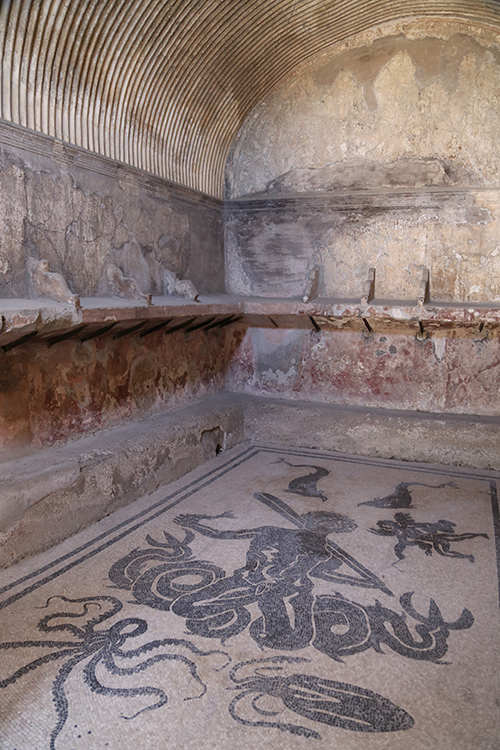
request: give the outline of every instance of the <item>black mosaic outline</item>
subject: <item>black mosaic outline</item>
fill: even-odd
[[[283,673],[283,666],[310,663],[308,658],[289,656],[276,656],[237,663],[230,671],[230,678],[235,685],[229,689],[237,691],[228,708],[231,717],[243,726],[273,728],[306,738],[323,739],[318,732],[303,726],[279,720],[279,711],[270,711],[259,706],[260,697],[268,696],[280,700],[286,709],[317,722],[357,732],[372,733],[402,731],[410,729],[416,724],[410,714],[381,695],[354,685],[325,679],[311,674]],[[243,718],[238,712],[240,702],[247,700],[257,720]],[[250,666],[254,673],[242,678],[237,676],[239,671]]]
[[[474,621],[472,613],[464,608],[456,622],[445,622],[437,605],[431,597],[428,615],[420,614],[411,603],[413,592],[406,592],[398,599],[403,613],[384,607],[377,599],[375,605],[365,605],[339,594],[319,594],[314,591],[316,581],[322,580],[379,589],[385,588],[379,579],[349,556],[357,573],[365,573],[362,580],[337,572],[339,562],[346,562],[346,556],[337,554],[341,549],[327,539],[328,533],[341,533],[352,529],[350,518],[330,512],[316,511],[300,516],[273,495],[253,496],[294,524],[297,530],[273,526],[221,531],[206,522],[234,516],[230,511],[216,516],[183,514],[173,519],[186,533],[182,542],[164,530],[165,541],[160,542],[147,535],[145,547],[135,548],[114,562],[107,574],[114,588],[130,592],[133,602],[156,610],[171,611],[185,620],[186,632],[206,638],[219,639],[222,643],[244,631],[264,650],[297,650],[311,646],[336,661],[371,648],[383,654],[382,644],[403,657],[443,664],[442,657],[447,653],[450,631],[470,628]],[[246,539],[249,543],[244,563],[230,573],[211,562],[194,558],[190,545],[197,533],[213,539]],[[178,586],[175,581],[191,573],[200,579],[196,583]],[[344,634],[334,633],[331,627],[341,622],[348,627]],[[254,620],[248,606],[256,603],[260,615]],[[271,547],[275,552],[271,562],[262,553]],[[285,601],[290,603],[295,616],[291,619]],[[409,626],[409,618],[413,619],[417,637]]]
[[[494,480],[490,480],[490,492],[492,507],[495,543],[497,562],[498,581],[499,599],[499,607],[500,605],[500,516],[499,503],[497,489],[497,485]]]
[[[151,686],[128,687],[106,686],[97,674],[99,666],[106,674],[114,676],[136,675],[163,661],[176,661],[183,664],[194,681],[199,685],[200,694],[186,697],[184,701],[204,697],[208,687],[199,676],[196,663],[182,654],[165,650],[169,647],[182,647],[197,656],[223,655],[227,662],[215,671],[225,668],[232,659],[226,652],[219,650],[203,651],[187,639],[167,638],[147,642],[134,649],[124,650],[123,645],[130,639],[145,634],[149,624],[142,618],[130,617],[122,619],[106,629],[96,628],[122,610],[123,605],[117,598],[108,595],[71,599],[61,595],[49,597],[46,608],[54,598],[63,602],[81,605],[80,612],[60,611],[47,615],[40,620],[37,627],[40,632],[52,635],[58,640],[35,640],[0,643],[0,650],[38,648],[42,647],[52,649],[48,653],[31,661],[0,682],[0,688],[5,688],[47,663],[63,660],[52,685],[52,696],[56,714],[56,722],[51,732],[49,750],[55,750],[57,738],[66,724],[69,714],[69,700],[65,691],[65,685],[72,672],[83,662],[87,662],[83,668],[84,681],[91,692],[106,696],[119,696],[123,698],[148,697],[151,702],[131,715],[122,715],[123,719],[132,719],[142,713],[160,708],[168,702],[168,695],[162,688]],[[127,665],[127,659],[143,659],[130,666],[119,666],[115,661],[116,657]],[[92,605],[97,606],[99,612],[92,617]],[[153,656],[144,658],[151,651]]]
[[[440,489],[449,486],[456,489],[456,485],[453,481],[435,485],[430,485],[426,483],[418,482],[406,482],[400,481],[393,492],[382,498],[374,498],[370,501],[358,503],[358,507],[365,506],[375,507],[393,510],[402,509],[406,510],[412,508],[416,508],[413,504],[412,495],[408,487],[413,486],[419,486],[431,489]]]
[[[51,749],[69,717],[64,685],[71,671],[88,656],[93,656],[84,669],[85,680],[92,692],[129,697],[146,695],[157,700],[128,718],[164,705],[168,696],[162,689],[146,686],[123,689],[105,686],[94,673],[98,663],[104,659],[104,666],[113,674],[133,674],[141,672],[160,660],[180,660],[187,666],[191,675],[202,687],[201,697],[207,688],[197,675],[195,661],[177,654],[163,651],[131,667],[119,668],[113,661],[113,654],[122,657],[142,657],[152,650],[181,645],[197,655],[207,656],[218,651],[201,652],[191,641],[175,639],[152,641],[129,652],[120,649],[124,640],[147,630],[147,621],[137,618],[125,618],[106,630],[94,631],[94,626],[114,615],[123,605],[114,597],[102,596],[73,600],[55,596],[65,601],[84,603],[108,601],[114,605],[110,611],[88,621],[82,630],[71,623],[50,624],[54,618],[78,616],[61,612],[41,618],[39,629],[43,632],[66,630],[82,639],[82,649],[74,640],[53,642],[47,641],[13,642],[0,645],[0,649],[44,646],[55,647],[57,651],[34,660],[6,679],[8,685],[40,665],[61,658],[65,660],[53,684],[53,697],[56,705],[57,722],[51,733]],[[235,680],[235,669],[256,663],[294,663],[308,660],[280,656],[236,664],[230,675],[237,693],[228,710],[234,719],[244,725],[273,727],[296,734],[322,739],[317,732],[297,725],[258,719],[276,714],[259,708],[258,699],[266,693],[280,699],[287,708],[312,720],[356,731],[393,731],[412,728],[413,720],[405,711],[381,696],[364,689],[307,674],[296,674],[280,677],[257,672],[246,681]],[[206,473],[150,506],[41,568],[5,586],[0,594],[53,569],[71,558],[77,558],[4,601],[0,608],[6,607],[119,541],[261,453],[268,453],[317,460],[319,452],[303,451],[273,447],[250,446],[221,466]],[[443,620],[436,604],[431,600],[428,617],[415,612],[411,605],[411,591],[399,600],[404,611],[419,621],[420,636],[427,630],[437,635],[433,650],[414,651],[402,638],[401,643],[395,641],[391,631],[385,631],[384,621],[391,622],[395,633],[404,627],[405,614],[400,615],[378,604],[367,606],[357,604],[339,595],[319,597],[317,611],[319,619],[326,613],[325,632],[331,633],[329,617],[334,610],[362,609],[370,620],[371,634],[369,639],[343,650],[317,635],[314,645],[333,659],[366,649],[366,644],[379,651],[382,642],[398,653],[409,658],[426,659],[439,664],[447,648],[446,640],[450,630],[469,628],[473,621],[472,614],[465,609],[457,622],[448,623]],[[500,592],[500,518],[496,481],[478,473],[420,466],[380,459],[361,458],[342,455],[321,455],[321,460],[363,465],[445,476],[454,476],[477,481],[489,480]],[[291,482],[288,490],[295,494],[323,498],[311,476],[307,475]],[[248,696],[258,721],[247,720],[237,714],[236,705]],[[254,498],[276,501],[280,507],[273,509],[293,512],[284,502],[272,496],[257,493]],[[366,704],[374,701],[386,711],[375,716]],[[373,721],[370,728],[365,728],[366,716]],[[356,723],[364,711],[363,723]],[[309,693],[313,693],[314,701],[309,700]],[[306,702],[304,690],[309,691]]]
[[[226,664],[211,669],[218,672],[229,666],[231,658],[227,652],[219,650],[201,650],[190,639],[166,638],[147,642],[135,648],[124,648],[126,642],[147,632],[148,624],[143,618],[126,617],[106,628],[98,627],[120,612],[124,606],[115,596],[103,595],[73,599],[61,595],[49,597],[46,607],[54,600],[80,607],[45,615],[38,623],[38,631],[53,636],[51,640],[14,641],[0,644],[0,650],[46,648],[51,650],[19,668],[0,682],[0,688],[5,688],[46,664],[57,662],[59,667],[52,685],[52,695],[55,711],[54,721],[49,739],[49,750],[56,750],[56,743],[69,718],[69,697],[66,693],[66,684],[74,670],[80,668],[85,685],[93,693],[126,699],[147,698],[148,704],[128,715],[122,714],[121,718],[131,720],[140,714],[162,708],[169,700],[167,692],[160,686],[139,684],[132,687],[121,685],[107,685],[107,676],[115,677],[139,675],[160,662],[177,661],[186,667],[186,677],[197,683],[198,694],[185,697],[184,701],[202,698],[206,694],[207,686],[198,673],[198,667],[192,656],[224,656]],[[226,689],[236,692],[228,707],[230,716],[244,726],[274,728],[307,738],[323,739],[317,730],[278,719],[282,710],[270,711],[260,706],[259,701],[264,695],[280,701],[285,709],[313,721],[356,732],[384,733],[411,729],[415,723],[410,714],[383,696],[361,687],[310,674],[290,673],[291,665],[311,663],[307,658],[279,655],[237,663],[230,671],[229,677],[233,684]],[[239,714],[240,703],[247,703],[255,718],[246,719]],[[188,655],[172,651],[170,647],[187,650]],[[239,673],[248,666],[250,674],[240,677]]]
[[[93,551],[76,560],[42,580],[33,584],[19,593],[0,603],[0,610],[49,582],[103,550],[107,548],[150,521],[173,507],[223,476],[259,453],[251,448],[244,452],[220,467],[211,471],[174,492],[154,504],[149,508],[122,522],[116,526],[57,559],[13,582],[0,589],[1,594],[59,564],[105,538],[124,526],[126,526],[164,504],[177,495],[181,494],[188,488],[200,482],[216,473],[217,475],[208,481],[164,508],[150,516]],[[240,461],[233,462],[250,451],[253,451]],[[220,469],[229,466],[224,472]]]
[[[438,476],[452,476],[460,478],[491,481],[492,476],[498,476],[498,472],[493,470],[483,473],[481,469],[476,470],[455,466],[449,466],[449,468],[442,468],[420,462],[403,461],[395,459],[376,458],[339,453],[329,453],[307,449],[274,446],[254,445],[260,452],[275,453],[281,455],[287,455],[302,458],[308,458],[339,462],[351,463],[380,468],[384,466],[397,470],[397,469],[426,474],[434,474]]]
[[[465,553],[455,549],[451,549],[451,544],[480,537],[490,539],[486,533],[477,533],[465,532],[457,534],[454,529],[456,523],[443,519],[433,522],[416,522],[409,512],[396,512],[393,519],[384,519],[377,521],[377,528],[371,528],[367,530],[375,535],[396,537],[396,543],[394,549],[398,562],[406,559],[405,551],[409,547],[415,547],[423,551],[428,556],[432,556],[433,551],[444,557],[459,559],[467,559],[473,564],[475,560],[474,555]]]
[[[164,513],[207,486],[260,453],[268,453],[298,457],[302,459],[312,459],[354,464],[379,468],[385,466],[390,468],[426,474],[430,474],[489,482],[497,552],[497,570],[499,585],[499,606],[500,604],[500,520],[496,481],[491,479],[491,472],[487,474],[459,470],[454,467],[443,469],[425,465],[379,458],[361,457],[343,454],[330,454],[310,449],[281,448],[277,446],[252,445],[219,467],[210,471],[170,494],[150,507],[90,540],[82,545],[40,568],[0,588],[0,595],[40,575],[98,543],[125,526],[134,525],[84,555],[13,595],[0,603],[0,610],[7,607],[119,541],[150,521]],[[183,495],[168,505],[164,505],[179,495]],[[186,489],[199,485],[186,494]],[[135,524],[138,519],[143,519]]]

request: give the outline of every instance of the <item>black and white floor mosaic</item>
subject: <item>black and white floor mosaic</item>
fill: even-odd
[[[7,750],[71,750],[173,748],[232,750],[239,748],[334,748],[338,750],[499,750],[498,668],[500,651],[498,554],[500,547],[500,526],[496,477],[492,473],[274,447],[240,446],[49,551],[0,574],[0,667],[1,747]]]

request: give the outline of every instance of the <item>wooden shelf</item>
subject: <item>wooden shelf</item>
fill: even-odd
[[[166,333],[184,329],[186,333],[200,328],[211,329],[243,321],[249,326],[289,328],[307,328],[317,330],[354,330],[369,335],[371,330],[378,332],[412,332],[425,337],[439,330],[448,335],[474,335],[481,337],[499,334],[500,326],[500,304],[432,302],[421,305],[411,301],[373,300],[365,304],[355,299],[318,298],[306,303],[300,298],[263,298],[221,294],[201,297],[196,302],[170,297],[152,297],[152,303],[111,298],[81,298],[79,306],[40,299],[0,299],[1,328],[0,333],[0,346],[4,352],[35,340],[44,342],[51,346],[68,338],[78,338],[85,340],[109,333],[116,338],[133,333],[143,336],[164,329]]]

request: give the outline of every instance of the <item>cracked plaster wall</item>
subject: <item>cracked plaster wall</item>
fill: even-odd
[[[51,271],[62,273],[72,291],[83,296],[95,296],[103,293],[102,279],[107,262],[117,264],[125,275],[135,278],[143,293],[163,294],[163,270],[167,269],[191,279],[200,292],[218,292],[224,290],[224,269],[221,203],[119,163],[6,123],[0,124],[0,297],[28,297],[28,280],[25,265],[27,256],[49,259]]]
[[[303,292],[309,262],[318,262],[322,271],[320,294],[338,297],[359,297],[370,267],[376,267],[376,297],[388,299],[416,299],[422,267],[430,268],[432,298],[449,301],[491,302],[500,300],[500,50],[497,31],[476,25],[439,20],[402,23],[374,30],[333,49],[268,97],[246,120],[235,143],[225,172],[228,202],[226,229],[227,286],[230,291],[265,295],[294,296]]]

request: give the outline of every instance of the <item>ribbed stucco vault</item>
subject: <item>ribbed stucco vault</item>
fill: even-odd
[[[498,25],[500,17],[499,0],[0,0],[0,44],[2,60],[0,115],[4,119],[113,158],[215,196],[222,198],[224,167],[231,144],[245,117],[270,90],[308,59],[330,45],[378,24],[411,16],[445,16]]]

